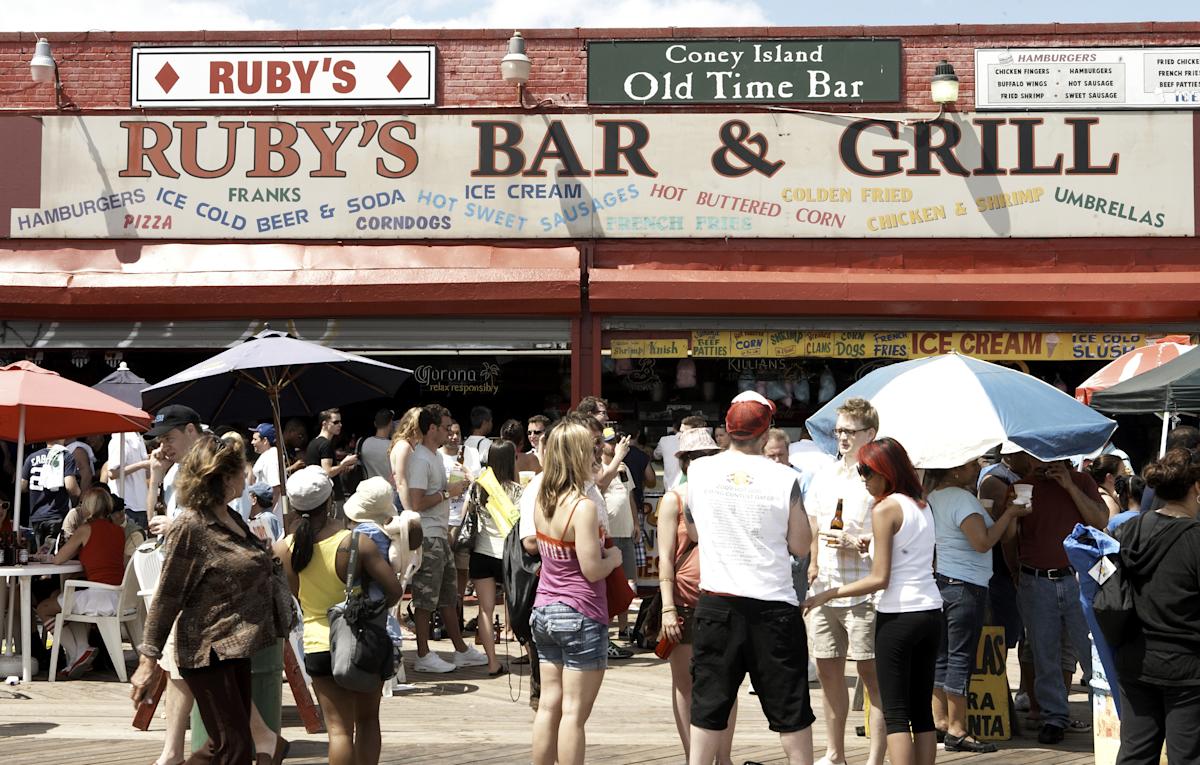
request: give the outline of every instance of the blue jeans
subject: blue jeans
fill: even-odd
[[[988,599],[988,588],[938,574],[936,579],[943,601],[943,616],[942,635],[937,659],[935,664],[934,685],[949,694],[967,697]]]
[[[608,630],[607,625],[590,618],[562,603],[553,603],[533,609],[531,619],[532,632],[539,660],[561,666],[569,670],[582,671],[607,670]]]
[[[1078,581],[1072,576],[1054,580],[1031,575],[1023,571],[1020,576],[1018,599],[1027,639],[1032,653],[1036,675],[1035,693],[1043,715],[1043,723],[1065,728],[1069,722],[1067,690],[1063,683],[1062,653],[1065,634],[1076,656],[1085,662],[1090,662],[1091,646],[1089,634],[1081,606]]]

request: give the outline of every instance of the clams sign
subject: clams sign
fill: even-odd
[[[905,121],[906,115],[811,115],[757,112],[738,114],[633,114],[353,116],[61,116],[0,118],[0,128],[24,136],[42,169],[16,197],[26,206],[0,209],[13,238],[307,239],[701,237],[946,237],[1191,236],[1195,234],[1194,122],[1191,113],[950,114],[936,121]]]

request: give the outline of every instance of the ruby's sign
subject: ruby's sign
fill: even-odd
[[[142,47],[133,49],[131,103],[132,107],[295,106],[344,106],[431,105],[435,103],[436,48],[432,46],[349,46],[327,47],[297,46],[241,47]]]

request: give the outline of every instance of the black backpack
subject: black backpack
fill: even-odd
[[[1114,554],[1106,556],[1116,570],[1101,583],[1092,604],[1095,619],[1109,647],[1114,651],[1133,640],[1141,631],[1141,622],[1136,612],[1134,601],[1133,575],[1123,566],[1121,550]],[[1135,530],[1139,529],[1146,515],[1144,514],[1123,524],[1113,531],[1113,536],[1122,546]],[[1168,543],[1167,551],[1185,534],[1178,533]]]
[[[537,590],[540,557],[526,552],[522,543],[518,523],[511,530],[505,539],[503,553],[503,585],[506,602],[508,606],[510,627],[518,641],[523,645],[532,641],[530,621]]]

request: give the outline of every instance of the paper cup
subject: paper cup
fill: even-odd
[[[1022,505],[1029,505],[1031,502],[1033,486],[1029,484],[1017,484],[1013,486],[1016,496],[1015,503]]]

